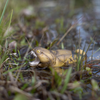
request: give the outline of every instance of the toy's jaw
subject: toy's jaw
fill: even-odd
[[[34,55],[32,56],[37,57],[36,53],[33,51],[31,51],[31,55]]]
[[[40,61],[37,56],[35,52],[33,51],[31,51],[31,56],[32,54],[35,58],[35,60],[31,62],[29,62],[29,65],[33,67],[37,66],[40,62]]]

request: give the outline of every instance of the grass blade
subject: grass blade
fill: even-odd
[[[1,24],[5,11],[9,0],[7,0],[3,10],[2,14],[0,18],[0,24]]]
[[[21,67],[19,66],[16,67],[11,69],[3,73],[3,75],[8,74],[6,73],[12,72],[19,69]]]
[[[10,27],[12,18],[13,12],[13,11],[12,9],[10,18],[8,28]]]
[[[72,68],[71,66],[68,70],[64,83],[64,85],[61,91],[61,93],[64,93],[67,88],[68,83],[71,75],[72,69]]]

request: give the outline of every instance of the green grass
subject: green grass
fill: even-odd
[[[2,43],[4,40],[5,39],[4,34],[5,31],[3,30],[5,29],[3,24],[5,24],[1,21],[3,21],[3,19],[7,5],[9,0],[7,0],[2,12],[0,19],[0,45],[4,45]],[[13,17],[11,17],[9,23],[9,27],[11,23],[11,18]]]
[[[3,35],[4,35],[4,33],[3,28],[1,24],[2,24],[2,22],[6,8],[7,8],[7,5],[9,0],[7,0],[3,9],[0,19],[0,44],[1,48],[5,45],[3,43],[4,39],[5,39]],[[7,57],[7,55],[5,51],[3,55],[2,54],[2,49],[0,49],[0,55],[2,55],[0,62],[0,66],[1,68],[2,64]],[[10,26],[12,15],[9,22],[9,26]]]
[[[9,0],[7,0],[3,10],[2,14],[0,18],[0,24],[1,24],[5,11]]]
[[[22,8],[26,6],[26,2],[25,1],[23,5],[21,2],[21,5],[19,1],[13,0],[8,0],[4,1],[6,0],[2,0],[0,1],[1,5],[0,8],[0,12],[2,12],[0,18],[0,65],[1,67],[3,63],[8,57],[9,52],[8,47],[9,42],[8,38],[14,33],[12,32],[5,34],[8,30],[10,27],[12,23],[11,24],[13,18],[14,20],[15,18],[16,17],[17,20],[17,17],[15,16],[19,15],[20,13],[18,12],[20,12]],[[14,12],[13,14],[13,10],[14,8]],[[17,2],[19,3],[14,3]]]
[[[64,81],[64,86],[62,88],[61,93],[63,94],[67,88],[67,86],[69,82],[72,70],[72,67],[70,67],[67,72],[67,74]]]

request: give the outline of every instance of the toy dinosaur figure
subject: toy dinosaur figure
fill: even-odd
[[[29,62],[30,66],[34,66],[33,67],[37,66],[46,67],[44,66],[51,67],[57,67],[55,68],[60,67],[61,67],[65,65],[75,63],[77,60],[76,61],[77,55],[74,55],[74,59],[72,56],[72,52],[69,50],[50,50],[40,47],[35,47],[31,52],[32,55],[35,56],[35,60],[31,62]],[[81,56],[82,54],[85,55],[85,52],[82,51],[84,50],[78,49],[77,48],[76,53],[80,53]]]

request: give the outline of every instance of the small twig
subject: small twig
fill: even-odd
[[[23,72],[33,72],[34,74],[34,70],[18,70],[15,72],[20,72],[18,71]]]
[[[10,91],[17,92],[24,95],[28,97],[32,97],[32,94],[28,93],[25,92],[14,86],[9,86]]]
[[[8,73],[11,81],[13,85],[17,87],[17,85],[13,76],[11,72]]]
[[[0,85],[4,85],[5,83],[9,84],[13,84],[11,83],[13,82],[9,81],[0,80]]]
[[[37,88],[43,83],[49,83],[49,82],[45,80],[43,80],[39,81],[36,85],[35,88]]]
[[[51,100],[55,100],[53,96],[52,96],[50,92],[48,92],[48,96],[50,99]]]
[[[42,36],[39,42],[39,46],[41,46],[41,43],[44,37],[44,34],[45,36],[47,29],[48,31],[48,26],[47,26],[43,28],[42,31]]]
[[[1,69],[6,61],[10,59],[11,58],[7,58],[1,65],[0,69]]]
[[[83,84],[81,82],[77,82],[80,84],[70,83],[68,83],[68,89],[74,89],[81,86]]]
[[[83,23],[79,24],[75,24],[71,26],[68,30],[62,37],[58,42],[57,45],[59,45],[59,44],[65,37],[68,33],[69,32],[74,28],[77,26],[85,24]]]

